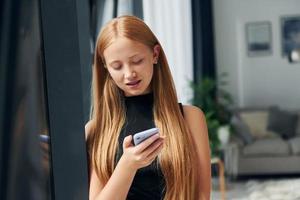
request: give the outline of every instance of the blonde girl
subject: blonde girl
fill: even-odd
[[[122,16],[112,20],[105,25],[99,34],[96,45],[93,69],[92,96],[92,112],[91,119],[86,126],[86,131],[90,165],[90,189],[89,198],[93,200],[161,200],[206,200],[210,199],[210,157],[207,128],[204,115],[199,108],[187,105],[181,105],[178,101],[173,81],[165,54],[158,40],[146,24],[141,20],[132,16]],[[159,132],[135,147],[132,142],[132,134],[153,127],[159,128]]]

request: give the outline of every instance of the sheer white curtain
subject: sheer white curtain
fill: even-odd
[[[174,0],[143,0],[144,20],[158,38],[166,54],[171,70],[177,91],[179,101],[187,104],[192,97],[192,91],[189,86],[188,82],[193,79],[192,32],[192,25],[191,6],[190,1]]]

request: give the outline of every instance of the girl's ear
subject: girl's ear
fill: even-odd
[[[156,64],[157,64],[160,52],[160,46],[161,45],[157,44],[153,47],[153,63]]]

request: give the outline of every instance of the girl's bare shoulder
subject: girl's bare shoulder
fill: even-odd
[[[85,137],[87,140],[88,135],[91,134],[94,128],[95,124],[94,120],[92,120],[88,121],[85,125]]]
[[[202,110],[198,107],[191,105],[183,105],[183,107],[184,115],[187,121],[192,123],[196,121],[199,123],[199,119],[201,122],[205,122],[205,116]]]
[[[183,105],[184,117],[187,124],[190,130],[194,137],[199,138],[199,137],[205,139],[207,138],[207,134],[208,134],[206,121],[204,113],[201,109],[195,106],[189,105]]]

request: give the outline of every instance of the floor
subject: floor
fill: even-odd
[[[284,187],[284,182],[288,181],[287,185],[288,189],[292,187],[290,183],[293,183],[295,189],[299,191],[300,183],[300,177],[298,174],[297,176],[269,177],[271,176],[265,177],[248,177],[236,180],[232,180],[226,179],[226,200],[241,200],[250,199],[261,200],[259,199],[266,200],[272,199],[285,200],[300,200],[299,192],[297,192],[296,197],[290,197],[282,199],[282,195],[277,195],[277,197],[271,198],[249,198],[251,192],[258,190],[258,191],[265,187],[264,183],[271,181],[273,185],[270,187],[274,189],[274,183],[280,183],[279,188],[275,188],[278,194],[281,187]],[[218,178],[212,178],[212,187],[211,200],[222,200],[221,195],[219,191],[219,182]],[[293,180],[295,182],[289,182]]]
[[[235,200],[239,199],[244,198],[246,194],[245,193],[246,189],[245,182],[247,181],[235,181],[237,182],[226,181],[226,199],[230,200],[237,199]],[[211,194],[211,199],[214,200],[221,200],[221,193],[219,192],[219,188],[218,179],[213,178],[212,181],[212,188],[213,190]]]

